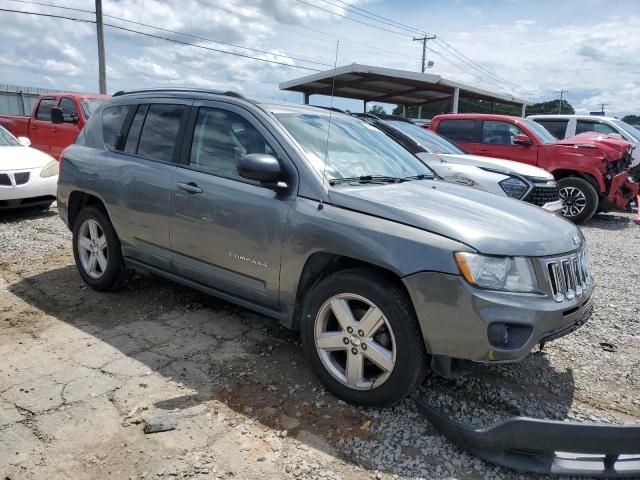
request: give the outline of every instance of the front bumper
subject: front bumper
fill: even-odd
[[[419,411],[438,431],[459,447],[487,461],[520,471],[543,474],[584,476],[606,478],[640,477],[640,425],[611,425],[543,420],[520,417],[504,420],[489,428],[475,429],[452,420],[422,400],[415,398],[414,400]]]
[[[572,332],[584,324],[590,318],[593,308],[593,283],[589,285],[585,293],[571,301],[556,302],[548,295],[543,295],[490,291],[472,287],[461,276],[434,272],[419,272],[403,279],[415,307],[427,351],[433,355],[483,362],[511,362],[520,360],[526,356],[535,345],[550,341]],[[513,325],[519,336],[514,335],[514,343],[505,348],[496,347],[489,339],[489,326],[498,323]]]
[[[628,204],[638,193],[640,189],[640,185],[631,179],[631,178],[626,171],[615,176],[611,181],[608,195],[601,201],[601,209],[605,210],[610,209],[624,210]]]
[[[29,173],[29,178],[27,182],[23,184],[17,184],[12,172],[1,172],[9,175],[11,185],[0,185],[0,210],[4,210],[20,208],[43,205],[50,203],[55,200],[58,176],[56,175],[49,177],[40,177],[40,173],[42,169],[23,170]]]

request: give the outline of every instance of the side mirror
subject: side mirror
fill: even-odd
[[[29,147],[31,146],[31,142],[29,138],[28,137],[20,136],[21,137],[17,137],[17,139],[21,145],[26,146],[24,147]]]
[[[289,187],[285,180],[287,176],[285,172],[277,159],[271,155],[259,153],[252,153],[244,156],[238,161],[237,168],[239,175],[244,178],[260,182],[263,185],[278,191],[284,191]]]
[[[519,145],[527,146],[532,144],[533,143],[531,139],[528,135],[524,134],[515,134],[513,138],[513,143]]]
[[[51,112],[51,122],[55,124],[60,124],[64,123],[64,115],[62,109],[58,107],[52,107]]]

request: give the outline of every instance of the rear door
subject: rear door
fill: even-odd
[[[29,137],[31,141],[32,147],[36,148],[46,153],[51,154],[51,143],[55,134],[52,129],[54,125],[51,121],[51,110],[56,104],[56,97],[42,97],[39,102],[34,115],[31,119],[29,130]]]
[[[437,127],[437,133],[459,145],[470,154],[477,154],[482,155],[482,151],[483,147],[480,140],[480,134],[479,130],[481,122],[473,119],[445,119],[440,121]]]
[[[173,251],[173,267],[176,274],[268,308],[277,308],[279,301],[279,278],[282,247],[290,204],[296,196],[283,195],[239,176],[236,163],[243,156],[250,153],[269,153],[283,161],[286,154],[260,122],[243,108],[225,103],[203,101],[195,104],[183,154],[183,165],[179,166],[174,176],[172,188],[171,247]]]
[[[533,165],[537,165],[537,154],[538,146],[534,143],[529,145],[515,144],[514,139],[515,135],[522,134],[532,137],[516,125],[508,122],[493,120],[486,120],[481,122],[481,135],[482,147],[477,150],[482,155],[505,159],[512,160]],[[535,142],[535,138],[531,140]]]
[[[111,158],[108,164],[119,171],[110,173],[110,178],[119,178],[112,188],[117,189],[117,196],[110,203],[112,216],[122,243],[124,255],[144,263],[167,271],[171,270],[170,236],[169,225],[171,192],[173,188],[172,180],[180,153],[185,126],[193,99],[153,99],[146,103],[108,107],[103,112],[103,125],[105,142]],[[127,116],[122,130],[118,128],[123,113]]]

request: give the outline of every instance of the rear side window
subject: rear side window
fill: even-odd
[[[124,123],[130,108],[129,104],[110,107],[104,109],[102,115],[103,137],[105,145],[110,148],[115,148],[118,137],[121,133]]]
[[[137,150],[141,131],[147,111],[149,105],[139,105],[131,124],[124,148],[124,151],[127,153],[135,154]]]
[[[614,128],[604,123],[596,122],[592,121],[578,120],[576,127],[576,135],[587,132],[594,132],[604,134],[619,133]]]
[[[541,125],[547,130],[555,137],[558,139],[564,139],[566,134],[567,124],[568,126],[568,120],[534,120]]]
[[[186,106],[180,105],[158,104],[154,104],[149,106],[140,137],[137,152],[137,154],[151,159],[169,162],[173,160],[176,143],[182,120],[187,110]]]
[[[476,123],[475,120],[465,120],[461,119],[459,120],[443,120],[438,125],[437,132],[447,138],[454,141],[472,142],[476,142],[475,133],[475,127]]]
[[[55,99],[51,98],[45,98],[47,99],[42,99],[38,107],[36,114],[36,119],[43,121],[51,121],[51,110],[55,103]]]

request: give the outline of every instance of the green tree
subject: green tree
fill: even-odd
[[[640,125],[640,115],[627,115],[622,118],[622,122],[623,121],[631,125]]]
[[[382,115],[386,114],[386,113],[385,109],[381,106],[377,105],[373,105],[368,111],[368,113],[375,115]]]
[[[560,113],[559,109],[559,105],[560,99],[550,100],[552,101],[543,102],[539,102],[527,107],[526,111],[527,115],[540,114],[555,114]],[[566,114],[575,114],[575,111],[572,105],[563,99],[561,106],[561,113]]]

